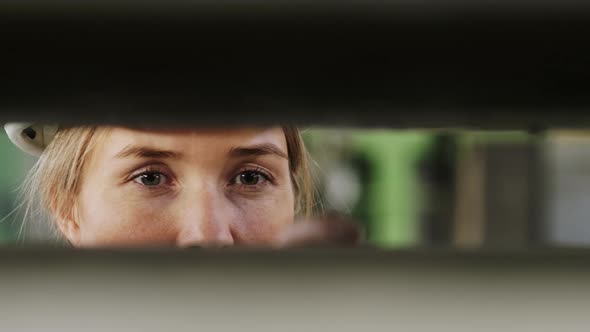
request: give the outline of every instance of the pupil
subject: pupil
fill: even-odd
[[[157,185],[160,183],[160,179],[161,179],[159,174],[146,174],[142,176],[142,183],[147,186],[152,186]]]
[[[241,175],[241,181],[243,184],[250,185],[254,185],[258,183],[259,181],[259,175],[254,173],[246,173]]]

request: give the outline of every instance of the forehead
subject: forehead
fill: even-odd
[[[233,148],[237,147],[261,144],[273,144],[287,153],[287,145],[284,132],[281,127],[261,128],[202,129],[140,129],[120,127],[113,127],[99,144],[103,152],[108,156],[113,156],[122,150],[130,146],[142,146],[154,149],[179,151],[185,154],[212,154],[220,152],[226,152]]]

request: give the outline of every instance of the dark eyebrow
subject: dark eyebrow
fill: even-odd
[[[176,159],[180,158],[181,154],[177,152],[171,151],[162,150],[139,146],[128,146],[116,155],[116,158],[124,158],[128,157],[141,158],[154,158],[163,159],[172,158]]]
[[[280,157],[280,158],[289,159],[287,153],[274,144],[270,143],[266,143],[264,144],[259,144],[250,146],[240,147],[235,147],[230,149],[229,153],[231,156],[238,157],[257,156],[272,155]]]

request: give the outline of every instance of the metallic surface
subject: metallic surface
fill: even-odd
[[[18,249],[3,248],[0,252],[2,264],[0,268],[0,326],[3,331],[237,331],[581,331],[587,331],[590,269],[587,264],[589,253],[585,250],[544,250],[488,252],[424,251],[397,251],[312,249],[276,252],[232,250],[140,251],[80,251],[36,248]]]

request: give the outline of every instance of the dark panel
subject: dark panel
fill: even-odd
[[[127,1],[114,2],[59,1],[41,5],[36,1],[0,3],[0,40],[3,55],[0,76],[0,108],[3,120],[15,120],[184,123],[188,120],[198,124],[290,121],[336,125],[419,127],[453,126],[500,127],[588,126],[590,59],[587,37],[590,33],[590,7],[566,2],[541,3],[507,2],[469,4],[461,2],[359,1],[340,2],[272,1]]]

